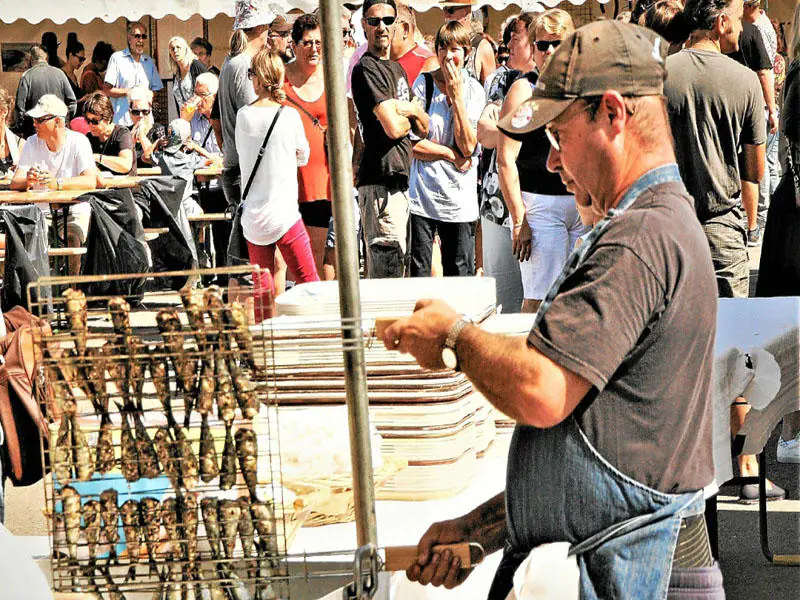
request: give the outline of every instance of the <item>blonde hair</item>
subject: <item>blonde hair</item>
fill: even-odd
[[[284,67],[282,59],[276,53],[272,52],[268,49],[262,49],[253,57],[252,61],[251,68],[259,82],[273,101],[280,103],[284,101],[286,97],[283,90],[284,76]]]
[[[574,24],[572,18],[569,13],[561,9],[551,9],[541,13],[529,27],[529,38],[532,45],[536,40],[539,32],[565,37],[570,34],[575,30]]]
[[[172,36],[168,42],[168,48],[174,44],[177,47],[184,49],[184,56],[186,56],[188,64],[191,64],[193,60],[196,60],[197,58],[185,39],[179,36]],[[179,67],[177,63],[174,59],[171,52],[168,49],[168,58],[173,74],[179,74]]]
[[[798,3],[795,8],[792,21],[789,28],[789,32],[787,36],[787,52],[790,59],[795,60],[800,59],[800,3]]]

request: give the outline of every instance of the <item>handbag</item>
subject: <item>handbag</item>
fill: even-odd
[[[282,104],[278,110],[268,130],[262,143],[247,182],[242,193],[240,203],[235,208],[230,207],[226,210],[226,214],[230,215],[231,209],[233,208],[232,225],[228,246],[227,254],[229,266],[245,264],[249,264],[249,254],[241,223],[244,202],[252,185],[254,178],[264,154],[268,142],[278,119],[284,107]]]
[[[15,319],[13,323],[5,319],[10,333],[0,341],[0,418],[5,440],[0,450],[3,466],[3,474],[8,476],[17,487],[37,483],[44,475],[42,450],[48,448],[48,426],[42,410],[47,398],[42,383],[36,376],[40,351],[34,340],[34,331],[30,323],[37,320],[28,313],[28,324],[20,325],[22,319]],[[50,326],[39,320],[39,326],[47,330]],[[44,443],[40,445],[40,435]]]

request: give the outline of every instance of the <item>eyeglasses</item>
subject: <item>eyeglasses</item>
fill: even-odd
[[[550,47],[557,48],[561,44],[561,40],[557,40],[549,41],[540,40],[535,42],[536,48],[541,52],[546,52]]]
[[[396,20],[396,16],[385,16],[383,17],[366,17],[365,20],[367,24],[371,27],[378,27],[382,23],[388,27],[393,25]]]
[[[551,145],[557,152],[561,152],[559,133],[551,128],[551,124],[549,122],[545,127],[545,133]],[[587,103],[584,108],[574,114],[562,123],[562,127],[566,125],[578,116],[594,107],[594,103]]]
[[[78,58],[79,62],[79,64],[82,64],[86,61],[86,57],[84,56],[75,56]]]
[[[91,125],[97,125],[101,123],[102,119],[85,117],[86,122]]]
[[[148,35],[143,33],[135,33],[130,35],[132,37],[139,40],[146,40],[148,37]]]
[[[322,48],[322,44],[321,40],[302,40],[300,43],[301,46],[307,49],[311,48],[312,46],[317,48],[320,49]]]
[[[247,77],[250,79],[254,79],[256,76],[255,72],[250,68],[248,68],[247,71]]]
[[[38,125],[40,125],[53,119],[57,117],[57,115],[48,115],[40,117],[36,118],[33,118],[34,123]]]
[[[146,116],[150,114],[151,113],[151,109],[131,109],[130,111],[131,115],[135,116],[139,116],[143,115]],[[89,122],[88,118],[86,122]]]

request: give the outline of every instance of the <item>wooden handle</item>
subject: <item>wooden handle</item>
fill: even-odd
[[[382,339],[385,331],[388,327],[401,317],[397,316],[398,317],[380,317],[375,319],[375,336],[378,340]]]
[[[385,554],[384,569],[387,571],[403,571],[410,567],[417,559],[419,554],[416,546],[395,546],[395,547],[385,547]],[[453,555],[461,558],[461,568],[470,568],[474,566],[471,555],[471,547],[469,543],[460,543],[456,544],[450,544],[438,545],[433,547],[434,552],[442,553],[446,550],[450,550]]]

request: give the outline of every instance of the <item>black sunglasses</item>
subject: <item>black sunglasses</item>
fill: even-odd
[[[151,109],[131,109],[130,111],[132,115],[137,116],[143,115],[147,116],[151,113]]]
[[[381,22],[388,27],[393,25],[396,20],[396,16],[385,16],[383,17],[366,17],[365,20],[367,24],[371,27],[378,27]]]
[[[46,116],[35,118],[33,118],[34,123],[35,123],[40,125],[57,117],[57,115],[46,115]]]
[[[561,44],[561,40],[556,40],[552,41],[536,41],[535,44],[536,48],[541,52],[546,52],[550,47],[557,48]]]
[[[145,40],[149,37],[148,36],[147,34],[143,34],[135,33],[130,36],[136,39],[143,40]]]
[[[101,123],[102,119],[95,119],[87,117],[85,117],[86,122],[91,125],[97,125]]]
[[[84,63],[86,61],[86,57],[84,56],[76,56],[78,59],[80,64]]]

